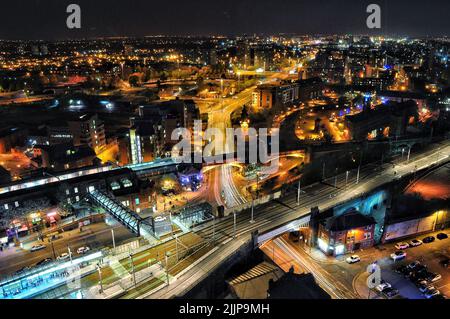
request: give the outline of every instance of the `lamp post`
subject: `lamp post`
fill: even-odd
[[[297,205],[300,205],[300,201],[301,189],[301,180],[299,180],[298,185],[297,201]]]
[[[254,219],[254,199],[252,198],[251,214],[251,218],[250,223],[254,223],[255,222]]]
[[[235,240],[236,236],[236,212],[233,212],[233,237]]]
[[[114,251],[116,248],[115,239],[115,235],[113,227],[111,230],[112,239],[113,247]]]
[[[97,264],[97,269],[99,276],[99,280],[100,288],[99,293],[103,293],[103,288],[102,275],[102,271],[100,265],[101,264]]]
[[[135,270],[134,264],[133,257],[131,253],[129,253],[129,259],[131,264],[132,272],[132,279],[135,287],[136,287],[136,283]]]

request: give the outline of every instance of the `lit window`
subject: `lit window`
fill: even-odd
[[[70,190],[68,188],[66,191],[66,195],[70,195]]]
[[[19,207],[19,202],[17,200],[15,203],[15,207]]]
[[[135,199],[135,204],[138,205],[140,204],[140,199],[138,198]]]
[[[78,193],[78,189],[76,186],[74,189],[74,193],[77,194]]]
[[[77,202],[81,199],[80,198],[79,196],[76,196],[76,200]]]
[[[9,209],[9,205],[8,204],[4,204],[4,207],[7,211]]]

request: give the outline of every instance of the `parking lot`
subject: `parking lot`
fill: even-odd
[[[346,263],[346,259],[351,255],[345,255],[336,257],[326,256],[316,248],[311,251],[302,248],[298,245],[298,249],[312,257],[317,267],[320,267],[321,271],[319,271],[314,275],[319,277],[322,272],[328,273],[334,278],[348,288],[347,289],[356,293],[363,299],[388,298],[374,289],[369,292],[367,285],[367,267],[375,262],[380,266],[382,279],[391,284],[393,288],[398,290],[400,295],[394,298],[423,299],[425,298],[413,282],[403,275],[394,271],[399,267],[417,261],[426,266],[428,272],[440,274],[442,278],[431,284],[436,288],[445,296],[450,297],[450,270],[445,268],[439,264],[440,261],[450,256],[450,239],[439,240],[437,239],[432,243],[424,243],[420,246],[405,249],[406,254],[406,258],[396,261],[393,260],[390,255],[396,251],[395,245],[400,242],[409,242],[414,239],[421,240],[428,236],[436,236],[439,232],[423,235],[414,238],[409,238],[377,247],[373,247],[366,249],[355,251],[354,254],[360,257],[361,261],[353,264]],[[450,231],[447,230],[443,232],[450,236]]]
[[[378,248],[372,248],[365,251],[357,252],[361,259],[361,264],[349,265],[349,267],[361,267],[361,272],[366,273],[367,265],[376,262],[382,269],[381,275],[383,280],[391,284],[393,288],[397,289],[402,297],[410,299],[421,299],[425,298],[414,283],[408,278],[404,274],[396,272],[399,267],[408,265],[415,261],[419,261],[421,265],[427,266],[426,271],[430,273],[440,274],[442,278],[431,284],[445,296],[450,296],[450,270],[445,268],[438,262],[450,256],[450,239],[439,240],[437,239],[432,243],[424,243],[417,247],[412,247],[402,250],[407,254],[405,259],[395,261],[389,256],[394,252],[399,250],[395,247],[396,243],[388,244]],[[415,239],[422,240],[429,235],[423,235]],[[413,238],[400,241],[409,243]],[[430,235],[435,237],[437,233]],[[447,230],[445,233],[450,234]],[[366,278],[368,276],[361,276]]]

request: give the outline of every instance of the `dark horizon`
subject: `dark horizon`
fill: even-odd
[[[386,0],[349,0],[344,2],[337,0],[319,0],[315,1],[289,0],[279,2],[260,0],[234,0],[213,2],[204,0],[199,0],[194,3],[184,1],[174,0],[167,4],[163,2],[136,0],[127,2],[100,0],[93,1],[83,0],[18,0],[2,4],[0,15],[0,40],[52,40],[158,36],[232,36],[260,34],[266,35],[293,34],[303,35],[356,34],[421,37],[432,36],[445,36],[450,34],[450,21],[448,17],[450,2],[443,0],[433,0],[427,3],[417,0],[398,0],[394,2]],[[82,11],[82,28],[78,30],[69,30],[66,26],[66,6],[71,3],[80,4]],[[371,3],[378,3],[382,9],[382,29],[369,30],[366,26],[366,6]]]

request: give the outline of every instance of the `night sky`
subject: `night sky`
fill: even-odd
[[[382,6],[383,28],[376,34],[409,36],[450,35],[450,0],[270,0],[168,0],[164,1],[148,0],[130,0],[126,1],[110,0],[3,0],[0,9],[0,39],[59,39],[93,37],[164,35],[225,35],[294,33],[299,34],[333,34],[337,33],[374,34],[366,26],[365,22],[368,15],[365,11],[368,4],[376,3]],[[71,3],[78,3],[82,9],[82,30],[69,30],[66,26],[66,6]]]

